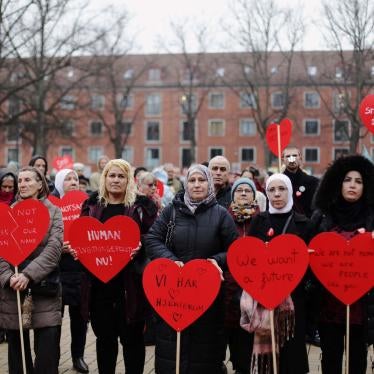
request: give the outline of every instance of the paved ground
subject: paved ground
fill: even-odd
[[[60,374],[64,373],[67,374],[72,374],[77,372],[71,368],[72,366],[70,356],[70,337],[68,325],[68,313],[65,313],[65,317],[63,323],[61,346]],[[90,368],[90,373],[98,373],[96,364],[95,345],[95,340],[91,329],[90,328],[88,335],[85,358]],[[321,373],[320,364],[320,352],[319,348],[308,346],[309,354],[310,374],[314,374]],[[8,374],[7,365],[7,344],[0,344],[0,374]],[[153,365],[154,357],[154,347],[147,347],[146,354],[146,364],[144,374],[154,373]],[[374,359],[373,349],[371,348],[368,357],[368,367],[367,374],[373,374],[371,368],[371,364]],[[119,354],[116,374],[123,374],[124,370],[123,361]],[[229,374],[233,374],[234,373],[229,362],[227,364]]]

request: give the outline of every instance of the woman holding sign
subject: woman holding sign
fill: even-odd
[[[278,374],[301,374],[309,372],[308,361],[305,340],[305,304],[304,285],[302,281],[287,299],[274,310],[275,330],[277,344]],[[269,200],[269,210],[256,215],[253,219],[249,231],[249,235],[256,237],[266,242],[279,235],[287,233],[296,235],[308,243],[313,233],[313,227],[311,222],[308,218],[293,211],[292,185],[290,179],[283,174],[274,174],[266,181],[266,193]],[[243,291],[241,302],[242,317],[241,322],[242,327],[254,333],[254,341],[252,359],[252,367],[257,367],[259,373],[267,373],[266,367],[271,367],[272,361],[272,351],[270,321],[270,311],[258,304],[253,311],[254,304],[252,297]],[[254,331],[251,330],[251,322],[254,315],[259,317],[261,323],[258,329]]]
[[[25,167],[20,170],[18,177],[18,185],[19,189],[18,198],[15,207],[21,201],[31,199],[37,199],[48,208],[50,219],[47,233],[35,250],[19,266],[20,273],[16,274],[14,267],[0,258],[0,327],[7,327],[8,344],[8,356],[9,374],[22,374],[21,348],[17,306],[16,291],[20,291],[25,299],[25,293],[31,293],[32,302],[28,297],[29,310],[24,312],[23,317],[30,322],[24,331],[24,345],[27,373],[43,374],[47,373],[58,374],[59,352],[59,340],[61,320],[61,287],[59,282],[57,270],[62,248],[63,232],[63,225],[61,211],[46,199],[49,192],[47,183],[43,175],[35,167]],[[33,365],[28,329],[34,329],[34,344],[35,360]]]
[[[71,337],[71,356],[74,369],[81,373],[88,373],[89,369],[84,359],[84,354],[86,339],[87,327],[87,323],[83,318],[81,314],[80,307],[81,296],[80,294],[81,280],[83,272],[83,268],[79,261],[75,261],[71,254],[71,248],[69,242],[64,242],[63,248],[63,252],[60,263],[60,272],[62,287],[62,294],[63,310],[66,304],[69,306],[70,327]],[[79,190],[79,181],[77,173],[71,169],[63,169],[58,171],[55,177],[55,188],[52,195],[62,199],[68,191],[75,191]]]
[[[126,373],[137,374],[143,374],[145,355],[145,350],[143,332],[145,324],[144,319],[145,298],[142,286],[140,269],[144,267],[140,262],[145,258],[138,247],[133,260],[115,276],[106,283],[87,273],[87,277],[82,284],[82,292],[83,296],[82,305],[86,318],[91,318],[91,325],[96,338],[96,349],[99,374],[115,374],[118,351],[118,337],[123,347],[123,355]],[[89,199],[85,201],[82,207],[82,216],[90,216],[96,218],[103,223],[114,216],[125,215],[135,220],[142,230],[138,211],[135,206],[136,188],[130,164],[123,159],[115,159],[109,161],[105,166],[100,178],[99,190],[91,195]]]
[[[322,179],[315,197],[315,205],[317,209],[311,219],[317,225],[317,232],[333,231],[338,233],[348,240],[361,232],[374,230],[374,165],[364,157],[357,155],[353,155],[336,160],[327,170]],[[322,373],[327,374],[337,374],[342,372],[342,363],[344,348],[344,340],[346,329],[346,306],[326,290],[322,288],[320,297],[315,301],[320,303],[319,324],[319,330],[321,342],[322,356]],[[374,319],[374,306],[368,302],[374,298],[365,296],[354,303],[350,305],[350,314],[349,373],[360,374],[366,373],[367,359],[367,345],[373,343],[373,331],[368,335],[368,326]],[[370,335],[372,340],[368,341]]]
[[[213,263],[221,273],[225,266],[227,249],[237,236],[235,224],[229,213],[217,203],[214,192],[214,186],[210,171],[204,165],[194,165],[189,168],[184,185],[184,191],[178,192],[172,203],[164,209],[148,233],[146,243],[146,252],[151,259],[166,258],[174,261],[180,266],[193,259],[207,259]],[[224,372],[222,366],[222,359],[225,355],[224,316],[224,308],[222,294],[219,295],[212,306],[195,322],[181,332],[180,373],[185,374],[220,374]],[[160,320],[156,327],[156,344],[155,371],[159,374],[169,374],[176,371],[176,332],[164,322]],[[175,217],[174,221],[175,225],[169,246],[165,245],[168,224],[175,212]]]

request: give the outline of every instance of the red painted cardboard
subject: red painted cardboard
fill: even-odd
[[[159,180],[156,180],[156,193],[162,198],[164,194],[164,187],[163,183]]]
[[[71,247],[76,251],[79,261],[94,275],[103,282],[106,283],[116,275],[129,263],[132,250],[138,247],[140,239],[140,232],[137,222],[126,216],[115,216],[106,221],[104,224],[92,217],[79,217],[70,226],[69,238]]]
[[[303,240],[292,234],[284,234],[276,237],[268,243],[254,237],[245,237],[238,239],[231,244],[227,256],[227,261],[230,271],[234,278],[243,289],[262,305],[268,309],[273,309],[283,302],[286,297],[294,290],[301,280],[307,270],[309,258],[308,250]]]
[[[80,217],[81,209],[83,202],[89,197],[86,193],[82,191],[77,190],[75,191],[70,191],[64,195],[62,199],[60,199],[52,195],[49,195],[48,198],[53,204],[61,209],[64,226],[64,241],[69,241],[69,232],[72,222]]]
[[[213,264],[206,260],[193,260],[188,262],[181,268],[172,261],[168,259],[158,259],[149,263],[146,267],[143,274],[143,287],[146,295],[150,303],[155,310],[171,327],[177,331],[181,331],[190,325],[200,317],[210,306],[218,295],[221,283],[220,275],[217,269]]]
[[[27,199],[18,203],[12,208],[4,204],[0,204],[0,256],[14,266],[17,266],[25,260],[38,246],[46,234],[48,230],[50,219],[48,208],[44,204],[37,200],[33,199]]]
[[[310,265],[313,272],[323,285],[330,292],[345,305],[350,305],[360,298],[374,286],[374,242],[370,233],[358,234],[352,240],[348,241],[341,235],[334,232],[328,232],[320,234],[313,238],[308,247],[314,250],[310,257]]]
[[[73,167],[73,163],[74,163],[72,158],[70,155],[66,155],[64,156],[56,157],[54,158],[52,163],[53,167],[57,171],[67,168],[68,169],[72,169]]]
[[[278,154],[278,137],[277,126],[280,126],[280,130],[281,146],[280,153],[286,148],[290,141],[292,133],[292,122],[286,118],[281,121],[279,125],[275,123],[270,124],[267,128],[266,133],[266,140],[269,148],[273,154],[279,158],[282,156]]]

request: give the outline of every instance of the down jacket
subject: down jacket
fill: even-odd
[[[40,201],[48,208],[50,216],[50,221],[47,233],[39,245],[35,250],[18,268],[30,279],[30,286],[38,283],[46,279],[49,274],[55,271],[58,267],[62,249],[63,237],[63,224],[61,211],[46,199]],[[7,329],[19,329],[17,307],[16,292],[11,289],[9,285],[10,279],[14,272],[14,267],[0,257],[0,327]],[[36,328],[51,327],[61,325],[61,286],[56,296],[48,296],[33,295],[33,306],[31,328]],[[22,298],[25,296],[21,294]]]
[[[150,230],[146,238],[146,251],[151,260],[159,258],[167,258],[174,261],[178,260],[185,263],[193,259],[199,259],[214,258],[222,268],[226,268],[226,252],[229,246],[237,237],[236,227],[230,214],[214,200],[206,205],[201,204],[193,214],[183,202],[183,193],[178,193],[170,205],[164,209]],[[180,374],[215,374],[221,373],[222,362],[225,357],[225,345],[223,325],[224,313],[222,293],[220,294],[210,308],[200,318],[181,333],[181,351]],[[156,326],[155,371],[159,374],[175,373],[176,332],[160,319]],[[166,248],[165,241],[167,230],[167,225],[171,218],[173,209],[175,209],[175,225],[172,235],[170,248]]]

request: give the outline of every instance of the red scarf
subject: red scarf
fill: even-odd
[[[9,205],[13,202],[14,198],[14,192],[8,192],[0,191],[0,202],[4,203],[8,205]]]

